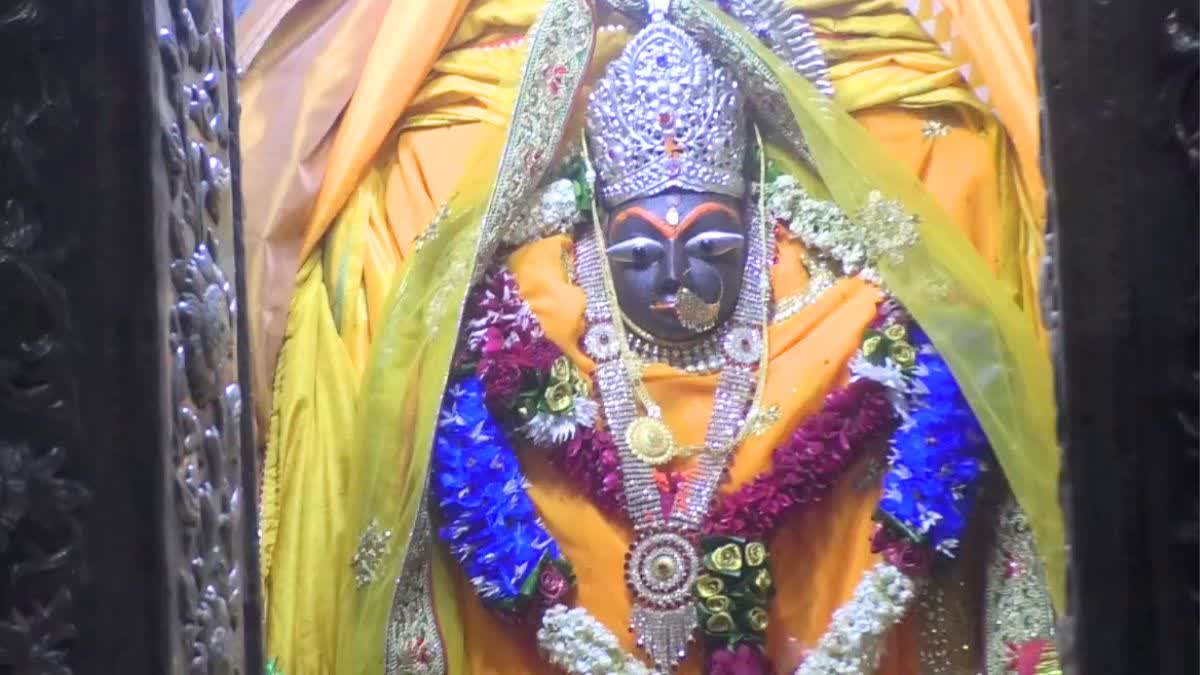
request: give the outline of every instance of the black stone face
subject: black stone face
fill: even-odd
[[[664,340],[683,341],[695,339],[698,335],[681,323],[678,312],[679,294],[685,287],[706,303],[719,303],[717,324],[724,322],[732,314],[741,285],[746,257],[745,227],[740,201],[722,195],[671,190],[661,194],[632,200],[618,207],[609,215],[607,250],[619,306],[627,318],[644,331]]]

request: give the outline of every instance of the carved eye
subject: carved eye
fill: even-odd
[[[663,246],[658,242],[652,239],[644,237],[635,237],[616,244],[607,249],[607,254],[616,261],[641,267],[647,266],[661,259],[665,252]]]
[[[744,242],[744,237],[738,234],[723,232],[705,232],[691,239],[685,246],[685,252],[690,256],[704,258],[716,258],[741,248]]]

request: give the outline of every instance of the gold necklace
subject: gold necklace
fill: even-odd
[[[598,210],[593,198],[593,228],[577,240],[576,277],[586,296],[583,348],[595,362],[594,376],[604,413],[621,459],[624,508],[636,532],[626,560],[626,582],[633,599],[629,626],[659,671],[672,672],[698,625],[690,590],[701,569],[702,553],[696,544],[734,449],[749,427],[747,415],[757,409],[765,365],[771,246],[774,240],[761,217],[763,203],[761,192],[742,287],[729,330],[721,343],[728,361],[720,374],[706,432],[705,451],[698,456],[695,469],[687,474],[674,507],[664,510],[652,468],[632,452],[630,428],[638,419],[649,418],[639,435],[653,445],[651,454],[659,454],[675,440],[658,425],[633,389],[643,386],[640,368],[633,368],[626,334],[613,303],[615,296],[610,271],[604,259]]]
[[[679,444],[670,428],[663,419],[662,409],[654,400],[644,382],[644,364],[631,350],[626,327],[636,334],[643,330],[621,313],[622,320],[613,322],[621,361],[626,371],[634,393],[646,414],[634,418],[627,427],[625,438],[631,453],[645,464],[657,467],[679,458],[688,457],[708,448],[704,445],[688,446]],[[722,455],[737,446],[748,436],[759,432],[754,421],[771,416],[761,411],[761,397],[764,389],[769,352],[766,337],[766,330],[769,320],[765,303],[761,318],[762,333],[756,381],[750,404],[735,436],[725,447],[711,450]],[[605,263],[601,268],[602,285],[610,307],[619,307],[611,271]],[[771,229],[765,226],[765,193],[760,189],[758,209],[759,217],[752,222],[761,232],[765,249],[767,241],[773,236]],[[592,214],[594,235],[599,243],[603,241],[598,204],[593,200]],[[769,266],[764,266],[760,282],[765,290],[770,288]],[[764,156],[760,161],[759,173],[760,185],[765,185],[766,163]],[[760,147],[762,142],[757,125],[754,130]]]

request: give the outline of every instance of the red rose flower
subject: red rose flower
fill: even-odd
[[[736,651],[725,649],[716,650],[711,654],[708,671],[709,675],[770,675],[771,671],[770,662],[759,648],[744,644],[738,647]]]
[[[544,604],[550,606],[558,603],[567,593],[570,589],[570,584],[556,564],[548,563],[543,568],[538,579],[538,592]]]
[[[909,539],[897,536],[884,526],[878,524],[872,539],[872,552],[882,553],[884,560],[908,576],[928,576],[932,563],[932,555],[928,547],[913,542]]]
[[[487,397],[491,402],[508,402],[519,392],[523,375],[520,367],[516,364],[502,356],[491,356],[485,355],[478,364],[477,372],[484,386]]]

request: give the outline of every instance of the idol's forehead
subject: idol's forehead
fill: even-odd
[[[623,238],[652,230],[666,239],[674,239],[695,226],[713,227],[741,232],[744,228],[740,201],[725,195],[679,191],[659,194],[627,201],[610,213],[606,229],[611,238]]]

